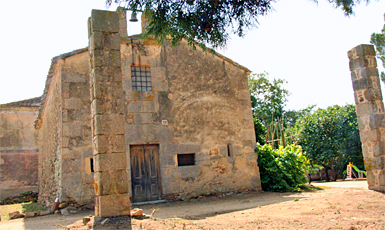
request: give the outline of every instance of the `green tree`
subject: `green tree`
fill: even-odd
[[[371,39],[370,42],[374,45],[376,50],[376,54],[377,58],[381,60],[384,68],[385,68],[385,23],[384,26],[381,32],[382,33],[374,33],[371,35]],[[381,79],[385,84],[385,72],[381,72]],[[384,21],[385,19],[385,13],[384,15]]]
[[[287,99],[289,95],[289,91],[283,88],[283,84],[287,82],[281,79],[277,79],[269,80],[268,73],[264,73],[256,74],[249,75],[248,82],[251,98],[254,120],[257,142],[263,144],[265,143],[265,139],[268,126],[275,122],[279,122],[282,118],[284,111],[284,106],[286,105]]]
[[[261,121],[263,125],[267,125],[275,119],[282,117],[287,100],[287,98],[290,94],[288,90],[284,89],[283,85],[288,82],[282,79],[274,79],[271,81],[267,72],[262,73],[249,75],[248,82],[250,92],[251,96],[252,107],[255,117]]]
[[[185,38],[193,47],[197,41],[202,47],[208,46],[217,47],[224,46],[229,39],[231,32],[240,36],[244,36],[245,30],[258,26],[258,17],[267,15],[268,12],[272,11],[272,4],[275,0],[260,0],[256,1],[244,0],[164,0],[160,1],[156,0],[105,0],[108,7],[113,2],[117,3],[135,11],[145,11],[150,23],[147,29],[148,33],[153,35],[162,42],[166,40],[176,44]],[[341,8],[346,15],[353,15],[353,7],[361,0],[327,0],[337,8]],[[312,1],[317,2],[317,0]]]
[[[285,112],[285,121],[290,127],[294,127],[296,123],[297,120],[302,117],[305,117],[313,112],[311,111],[317,106],[315,105],[309,105],[309,106],[303,109],[297,110],[289,110]]]
[[[356,114],[354,105],[347,105],[342,107],[335,105],[336,106],[331,106],[326,109],[319,109],[312,114],[306,116],[298,120],[296,125],[299,131],[300,129],[299,143],[303,148],[307,155],[308,159],[312,162],[324,167],[325,173],[328,169],[332,169],[337,175],[342,176],[344,169],[348,162],[352,162],[362,168],[363,162],[360,138]],[[326,173],[326,179],[329,180],[328,174]]]

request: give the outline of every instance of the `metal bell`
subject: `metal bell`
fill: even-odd
[[[132,18],[128,21],[133,22],[138,22],[137,15],[137,13],[136,12],[132,12],[131,17]]]

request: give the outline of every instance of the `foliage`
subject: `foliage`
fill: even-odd
[[[160,1],[154,0],[105,0],[108,7],[113,2],[117,3],[135,11],[144,11],[150,22],[147,28],[148,34],[152,34],[160,41],[167,40],[175,44],[179,43],[182,39],[186,39],[189,43],[195,47],[195,40],[203,47],[207,46],[217,47],[224,46],[232,33],[242,37],[245,33],[245,30],[258,26],[258,17],[267,15],[268,12],[272,11],[272,3],[276,2],[272,0],[246,1],[248,0],[164,0]],[[337,8],[341,8],[346,15],[353,15],[353,7],[361,0],[327,0]],[[312,1],[317,2],[317,0]]]
[[[299,118],[304,117],[312,113],[313,109],[317,106],[315,105],[309,105],[309,106],[303,109],[297,110],[289,110],[285,112],[285,122],[291,127],[293,127],[296,123],[296,122]]]
[[[282,85],[286,82],[281,79],[275,79],[272,81],[269,80],[269,76],[267,72],[262,73],[249,75],[248,79],[248,83],[250,92],[254,119],[255,129],[257,142],[263,144],[265,143],[265,139],[267,132],[271,133],[269,126],[275,125],[274,122],[279,120],[282,116],[284,112],[284,107],[287,101],[287,97],[289,94],[288,90],[284,89]]]
[[[308,164],[308,162],[305,156],[302,151],[301,147],[297,145],[290,145],[285,148],[281,147],[275,150],[269,145],[263,145],[257,144],[256,151],[258,155],[258,160],[259,168],[261,179],[262,189],[266,191],[274,191],[283,192],[287,191],[298,190],[300,185],[306,182],[305,170]]]
[[[335,105],[336,106],[331,106],[326,109],[319,109],[315,112],[304,117],[298,120],[296,127],[300,132],[299,143],[306,152],[308,159],[312,162],[323,166],[325,170],[332,169],[337,175],[342,176],[342,173],[348,162],[350,161],[362,168],[363,162],[361,144],[356,114],[354,105],[347,105],[342,107]]]
[[[289,95],[289,91],[283,88],[283,84],[288,82],[282,79],[273,79],[273,81],[269,81],[269,76],[267,72],[262,73],[249,75],[248,82],[250,92],[251,96],[252,107],[254,114],[265,126],[270,123],[275,119],[281,118],[284,112],[284,106],[286,105],[287,99]]]
[[[385,23],[384,26],[381,32],[382,33],[374,33],[371,35],[371,39],[370,42],[375,46],[376,52],[376,56],[382,61],[384,69],[385,67]],[[381,72],[381,79],[385,84],[385,72]],[[385,19],[385,13],[384,15],[384,21]]]

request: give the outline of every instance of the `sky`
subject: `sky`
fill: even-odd
[[[327,0],[319,0],[318,5],[310,0],[279,0],[273,4],[274,10],[264,17],[260,17],[258,28],[250,29],[243,38],[232,36],[226,47],[217,51],[238,63],[248,68],[254,73],[268,72],[270,79],[278,78],[284,79],[288,82],[284,86],[291,94],[288,99],[286,109],[296,110],[315,104],[320,108],[336,105],[354,104],[354,99],[347,54],[348,50],[358,45],[370,43],[370,35],[374,32],[380,32],[384,24],[385,0],[372,1],[368,4],[362,3],[354,8],[355,16],[345,17],[341,9],[335,9]],[[64,1],[50,0],[31,1],[26,0],[2,2],[2,8],[0,16],[0,26],[3,31],[0,37],[1,46],[0,91],[0,104],[32,98],[42,95],[51,60],[55,56],[88,46],[87,29],[87,21],[92,9],[99,9],[106,10],[105,0],[68,0]],[[128,23],[128,34],[134,34],[140,33],[140,23]],[[113,5],[109,10],[115,10],[117,5]],[[379,68],[382,63],[378,61]]]

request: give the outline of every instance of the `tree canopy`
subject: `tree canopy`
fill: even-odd
[[[339,175],[341,176],[345,166],[350,162],[352,162],[359,167],[363,168],[363,159],[357,119],[354,105],[336,106],[331,106],[326,109],[319,109],[313,113],[299,119],[296,125],[300,129],[299,143],[303,148],[306,153],[307,158],[312,162],[322,166],[326,169],[331,169]]]
[[[248,82],[251,98],[254,121],[254,124],[256,136],[256,141],[264,145],[268,126],[282,118],[284,111],[284,107],[287,101],[287,98],[290,94],[288,90],[284,89],[283,84],[287,82],[282,79],[274,79],[271,81],[267,72],[262,73],[249,75]]]
[[[263,16],[272,11],[272,4],[276,0],[258,0],[254,1],[248,0],[164,0],[160,1],[156,0],[105,0],[108,7],[114,2],[131,10],[136,11],[144,11],[150,23],[147,28],[147,32],[145,35],[151,34],[160,41],[166,40],[176,44],[184,38],[193,46],[197,41],[202,47],[210,46],[214,48],[224,46],[231,33],[237,34],[239,36],[244,36],[246,30],[258,26],[258,17]],[[337,8],[341,8],[346,16],[353,14],[353,7],[362,0],[327,0]],[[367,2],[370,0],[363,0]],[[317,2],[317,0],[312,1]]]
[[[382,33],[374,33],[371,35],[371,39],[370,42],[375,46],[376,52],[376,56],[381,60],[384,67],[385,69],[385,23],[384,26],[381,32]],[[385,72],[382,72],[381,75],[381,79],[385,84]],[[385,20],[385,13],[384,15],[384,22]]]

